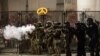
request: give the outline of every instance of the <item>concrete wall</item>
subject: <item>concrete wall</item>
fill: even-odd
[[[64,0],[56,0],[57,2],[56,6],[56,10],[61,11],[65,10],[64,9]]]
[[[100,4],[100,0],[97,0],[96,9],[96,11],[99,11],[99,12],[96,13],[97,17],[96,19],[100,21]]]
[[[41,7],[46,7],[50,9],[51,10],[56,10],[56,0],[29,0],[29,10],[35,10]]]
[[[69,0],[71,1],[65,0],[64,8],[65,6],[64,10],[75,10],[76,12],[77,8],[77,0]]]
[[[46,7],[50,9],[51,10],[56,10],[56,0],[28,0],[29,8],[28,7],[29,11],[32,11],[38,9],[40,7]],[[11,11],[25,11],[26,9],[26,0],[9,0],[8,3],[8,10]]]
[[[8,10],[11,11],[25,11],[25,5],[26,7],[25,3],[26,4],[25,0],[8,0]]]

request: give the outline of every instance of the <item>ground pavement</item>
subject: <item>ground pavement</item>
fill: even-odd
[[[0,56],[47,56],[49,55],[22,55],[9,53],[5,53],[7,54],[0,54]],[[72,56],[76,56],[76,53],[73,53]],[[61,56],[67,56],[65,54],[61,54]],[[88,52],[86,55],[86,56],[90,56]],[[51,55],[49,56],[54,56],[55,55]]]

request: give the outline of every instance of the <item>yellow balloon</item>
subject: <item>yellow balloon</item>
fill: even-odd
[[[48,9],[44,7],[40,7],[42,8],[37,9],[37,14],[40,15],[46,15],[48,13]]]

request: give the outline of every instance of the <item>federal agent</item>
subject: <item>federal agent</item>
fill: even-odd
[[[99,51],[98,46],[99,38],[98,27],[96,23],[94,23],[92,18],[88,18],[87,21],[87,26],[88,24],[87,29],[87,33],[90,39],[89,50],[90,48],[90,54],[91,56],[95,56],[96,53],[96,56],[99,56]],[[94,55],[94,53],[95,53],[95,54]]]
[[[71,51],[71,45],[72,39],[74,35],[74,31],[75,31],[73,27],[71,27],[69,22],[65,22],[65,26],[63,30],[64,35],[65,33],[66,45],[65,43],[66,47],[66,55],[68,56],[72,56]]]
[[[87,26],[83,23],[76,23],[76,32],[75,30],[76,34],[75,33],[76,36],[78,41],[77,46],[78,46],[77,49],[77,56],[86,56],[85,49],[85,37],[86,33],[85,35],[86,27]]]

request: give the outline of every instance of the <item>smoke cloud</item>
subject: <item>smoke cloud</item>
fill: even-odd
[[[22,36],[26,36],[27,38],[28,33],[32,33],[35,29],[35,26],[30,24],[31,25],[28,25],[20,27],[13,26],[9,25],[5,26],[4,30],[3,35],[5,39],[10,39],[15,38],[13,39],[21,40],[22,38]]]

